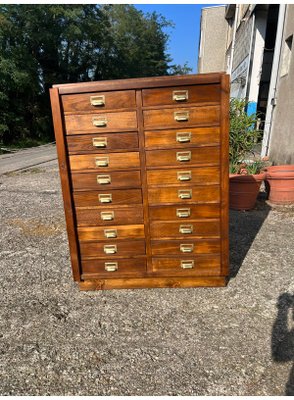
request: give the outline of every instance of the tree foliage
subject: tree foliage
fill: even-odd
[[[53,139],[48,89],[55,83],[61,83],[122,78],[165,75],[166,74],[180,74],[189,72],[190,68],[170,65],[171,60],[166,52],[168,37],[163,30],[171,24],[157,13],[147,14],[137,10],[133,5],[100,5],[88,4],[84,5],[48,4],[39,5],[25,4],[0,4],[0,141],[6,144],[15,142],[28,137],[36,139]]]

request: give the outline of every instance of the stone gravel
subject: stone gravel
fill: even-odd
[[[0,395],[276,395],[293,394],[294,331],[293,327],[294,283],[293,273],[294,259],[293,233],[294,221],[294,207],[272,207],[264,200],[259,201],[255,210],[248,212],[230,212],[230,238],[231,278],[226,288],[166,289],[121,290],[81,292],[72,280],[59,176],[56,162],[49,166],[0,176],[0,281]]]

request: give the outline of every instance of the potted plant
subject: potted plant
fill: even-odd
[[[230,180],[229,197],[230,195],[230,208],[237,210],[249,210],[254,208],[261,184],[265,177],[265,173],[262,171],[263,165],[262,161],[253,159],[248,157],[255,154],[253,150],[260,136],[260,131],[256,129],[257,115],[255,114],[247,115],[246,110],[249,102],[244,99],[231,99],[230,104],[230,123],[229,144]]]
[[[277,166],[270,166],[265,168],[266,176],[266,185],[268,194],[268,198],[271,203],[278,204],[290,204],[294,203],[294,165],[281,165]]]

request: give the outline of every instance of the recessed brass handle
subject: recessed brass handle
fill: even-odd
[[[176,157],[177,161],[182,162],[187,162],[191,160],[191,151],[187,151],[185,152],[178,152],[176,153]]]
[[[105,262],[105,270],[108,272],[114,272],[118,270],[118,262]]]
[[[105,237],[108,238],[116,238],[117,236],[117,230],[115,229],[105,229],[104,232]]]
[[[189,111],[183,111],[179,112],[174,112],[174,117],[175,121],[180,122],[188,121],[189,119]]]
[[[178,197],[181,199],[191,199],[192,197],[192,189],[188,189],[186,190],[178,190]]]
[[[103,95],[99,95],[95,96],[90,96],[90,102],[92,106],[104,106],[105,104],[105,96]]]
[[[181,90],[177,91],[173,91],[172,98],[173,100],[178,102],[187,101],[188,99],[188,90]]]
[[[193,232],[193,225],[180,225],[179,229],[179,233],[186,234],[192,234]]]
[[[111,245],[104,245],[104,253],[107,254],[113,254],[117,253],[117,245],[115,244]]]
[[[112,194],[99,194],[98,197],[100,203],[111,203],[112,201]]]
[[[180,251],[183,253],[192,253],[194,249],[194,244],[180,244]]]
[[[179,143],[187,143],[191,141],[191,139],[192,133],[190,132],[177,132],[176,135],[176,141]]]
[[[108,211],[110,212],[101,212],[100,215],[102,220],[105,221],[110,221],[114,219],[114,212],[112,211]]]
[[[180,208],[182,209],[177,209],[176,212],[177,217],[182,218],[186,218],[190,217],[190,212],[191,212],[190,208]]]
[[[107,118],[104,116],[100,116],[102,117],[94,117],[92,118],[92,122],[95,127],[103,127],[107,126]]]
[[[190,269],[194,268],[194,260],[181,260],[181,268],[184,269]]]
[[[100,138],[93,138],[92,141],[93,146],[97,148],[106,148],[107,146],[107,139],[106,137],[102,137]]]
[[[109,157],[105,156],[101,157],[96,157],[95,159],[95,163],[96,167],[108,167],[109,163]]]
[[[104,185],[111,184],[111,176],[109,175],[97,175],[97,183],[101,185]]]
[[[190,181],[192,177],[191,171],[178,171],[177,174],[177,180],[182,181]]]

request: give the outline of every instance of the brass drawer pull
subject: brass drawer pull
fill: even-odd
[[[108,167],[109,163],[109,157],[96,157],[95,159],[95,163],[96,167]]]
[[[186,234],[192,234],[193,232],[193,225],[180,225],[179,229],[179,233]]]
[[[180,244],[180,251],[183,253],[192,253],[194,249],[194,244]]]
[[[107,146],[107,139],[106,137],[102,137],[100,138],[93,138],[92,141],[93,146],[97,148],[106,148]]]
[[[182,181],[190,181],[192,177],[191,171],[180,171],[178,172],[177,173],[177,180]]]
[[[100,116],[102,117],[94,117],[92,118],[92,122],[95,127],[103,127],[107,126],[107,118],[104,116]]]
[[[192,133],[190,132],[177,132],[176,135],[176,141],[179,143],[187,143],[191,141],[191,139]]]
[[[99,194],[98,197],[100,203],[111,203],[112,201],[112,194]]]
[[[178,190],[178,197],[181,199],[191,199],[192,197],[192,189],[187,189],[189,190]]]
[[[184,269],[190,269],[194,268],[194,260],[181,260],[181,268]]]
[[[114,220],[114,212],[112,211],[108,211],[110,212],[101,212],[100,215],[102,220],[105,221],[109,221]]]
[[[174,117],[175,121],[180,122],[188,121],[189,119],[189,111],[183,111],[179,112],[174,112]]]
[[[184,208],[180,209],[177,209],[176,212],[177,217],[182,218],[186,218],[190,217],[190,210],[191,212],[190,208]]]
[[[111,184],[111,176],[109,175],[97,175],[97,183],[101,185],[104,185]]]
[[[116,238],[117,236],[117,230],[115,229],[105,229],[104,232],[105,237],[108,238]]]
[[[113,254],[117,253],[117,245],[115,244],[111,245],[104,245],[104,253],[107,254]]]
[[[172,95],[172,99],[175,101],[180,102],[189,100],[188,99],[188,90],[180,90],[178,91],[173,91]]]
[[[185,152],[178,152],[176,153],[176,157],[177,161],[182,162],[186,162],[191,160],[191,151],[187,151]]]
[[[105,104],[105,96],[103,95],[100,95],[96,96],[90,96],[90,102],[92,106],[104,106]]]
[[[118,270],[118,262],[105,262],[105,270],[108,272],[114,272]]]

